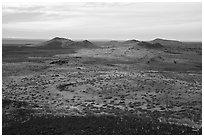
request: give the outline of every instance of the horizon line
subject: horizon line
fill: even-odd
[[[70,39],[73,40],[83,40],[98,41],[115,41],[113,40],[120,41],[134,40],[145,41],[151,41],[157,39],[170,40],[174,41],[189,42],[202,42],[202,40],[184,40],[174,39],[170,39],[158,37],[148,40],[141,40],[133,38],[127,39],[110,39],[112,38],[108,39],[104,38],[96,39],[97,38],[93,39],[95,38],[91,39],[88,39],[74,38],[75,39],[69,38],[56,36],[56,37]],[[14,39],[18,40],[17,39],[21,40],[25,39],[26,40],[50,40],[54,38],[55,38],[55,37],[49,38],[31,38],[15,37],[2,37],[2,41],[4,39]]]

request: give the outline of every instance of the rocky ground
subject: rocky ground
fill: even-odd
[[[186,58],[187,53],[183,52],[178,55],[173,55],[176,53],[168,53],[158,50],[152,50],[135,47],[130,46],[123,47],[105,47],[98,49],[83,49],[71,54],[59,54],[48,57],[28,57],[32,61],[10,63],[6,62],[2,63],[3,71],[2,97],[3,109],[2,111],[3,115],[3,134],[201,134],[202,126],[202,73],[194,58]],[[186,65],[182,72],[180,67]],[[169,64],[171,70],[166,69]],[[197,53],[190,53],[195,55],[197,59]]]

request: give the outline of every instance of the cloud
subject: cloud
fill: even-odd
[[[46,37],[46,32],[52,35],[63,35],[69,32],[70,36],[82,38],[83,37],[96,38],[112,38],[110,39],[118,38],[131,37],[139,32],[145,39],[145,34],[150,33],[153,38],[155,33],[167,36],[169,32],[176,31],[172,33],[172,37],[181,37],[182,32],[189,32],[197,33],[196,36],[201,33],[198,29],[202,27],[202,8],[201,3],[97,3],[92,2],[86,3],[81,3],[26,3],[22,4],[16,3],[3,3],[2,17],[3,21],[3,36],[9,36],[13,35],[12,30],[16,35],[22,30],[20,35],[27,34],[24,36],[37,37]],[[36,35],[38,30],[45,31],[45,33],[43,33]],[[189,37],[190,34],[183,33],[183,36]],[[27,32],[37,32],[34,34],[30,34]],[[117,34],[125,32],[126,36],[122,34]],[[177,30],[182,31],[176,34]]]

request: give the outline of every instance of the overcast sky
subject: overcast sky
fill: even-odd
[[[123,40],[127,39],[150,40],[156,38],[176,39],[186,41],[202,41],[202,3],[29,3],[25,4],[15,3],[3,3],[2,16],[2,37],[5,38],[13,37],[20,38],[32,38],[49,39],[57,36],[75,39],[113,39],[117,40],[119,39]]]

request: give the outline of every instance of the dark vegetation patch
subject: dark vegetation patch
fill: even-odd
[[[61,90],[59,91],[68,90],[69,85],[70,86],[73,86],[77,83],[70,83],[66,84],[61,84],[57,86],[57,89]]]
[[[198,49],[202,50],[202,42],[183,42],[183,43],[185,46],[185,48],[191,48]]]
[[[27,135],[32,135],[36,134],[41,135],[47,135],[51,134],[56,135],[72,135],[79,134],[85,135],[89,134],[94,135],[110,135],[114,134],[116,135],[120,134],[125,135],[125,134],[129,135],[133,134],[144,135],[179,135],[181,134],[186,135],[197,134],[202,135],[202,130],[197,131],[193,131],[192,128],[184,126],[173,125],[157,122],[159,121],[154,121],[147,118],[134,117],[124,116],[121,117],[111,116],[62,116],[64,117],[57,116],[45,116],[41,117],[32,117],[27,121],[23,123],[17,122],[13,123],[10,127],[3,127],[3,135],[13,135],[11,134],[20,135],[20,134]]]
[[[49,63],[52,64],[56,64],[60,65],[67,64],[69,62],[66,60],[56,60],[58,61],[53,61]]]
[[[29,74],[45,70],[49,68],[51,66],[44,65],[40,63],[38,63],[34,64],[36,63],[33,64],[29,63],[25,65],[22,64],[22,65],[17,64],[19,65],[3,65],[2,68],[4,70],[2,74],[3,78],[5,76],[17,76],[27,74]]]
[[[2,102],[2,107],[5,108],[10,106],[18,108],[23,107],[27,107],[28,105],[28,103],[21,101],[17,101],[13,100],[3,99]]]
[[[163,76],[176,79],[179,80],[190,82],[193,83],[191,82],[195,82],[195,80],[199,82],[200,83],[202,83],[202,74],[201,76],[202,71],[193,71],[193,72],[195,75],[190,75],[188,74],[192,73],[191,71],[189,72],[184,72],[179,74],[181,75],[176,74],[178,73],[166,72],[160,72]]]
[[[164,52],[172,54],[183,54],[179,52],[177,52],[166,50],[164,51]]]
[[[156,62],[156,61],[152,63],[147,64],[149,65],[149,69],[163,71],[171,71],[180,72],[195,71],[201,71],[202,69],[202,65],[198,65],[193,63],[188,62],[190,63],[183,63],[175,62],[177,63],[171,62],[173,63],[161,62]]]
[[[3,99],[2,102],[2,128],[3,128],[7,127],[11,125],[11,126],[16,123],[20,123],[28,119],[34,111],[31,108],[30,104],[26,102],[22,101],[11,100],[7,99]]]
[[[2,51],[2,58],[3,62],[33,62],[40,60],[38,59],[29,59],[29,57],[49,57],[53,56],[57,54],[68,54],[75,53],[75,49],[65,49],[53,48],[45,49],[38,47],[29,47],[21,46],[23,47],[15,46],[4,46],[3,44]]]
[[[138,63],[141,61],[139,60],[132,60],[134,59],[126,60],[127,61],[116,59],[112,59],[98,58],[89,58],[87,59],[81,63],[87,64],[91,64],[89,65],[93,64],[110,66],[115,66],[115,64],[131,64]]]
[[[48,68],[49,68],[49,66],[43,65],[28,65],[27,68],[30,72],[31,71],[35,72],[44,70]]]

